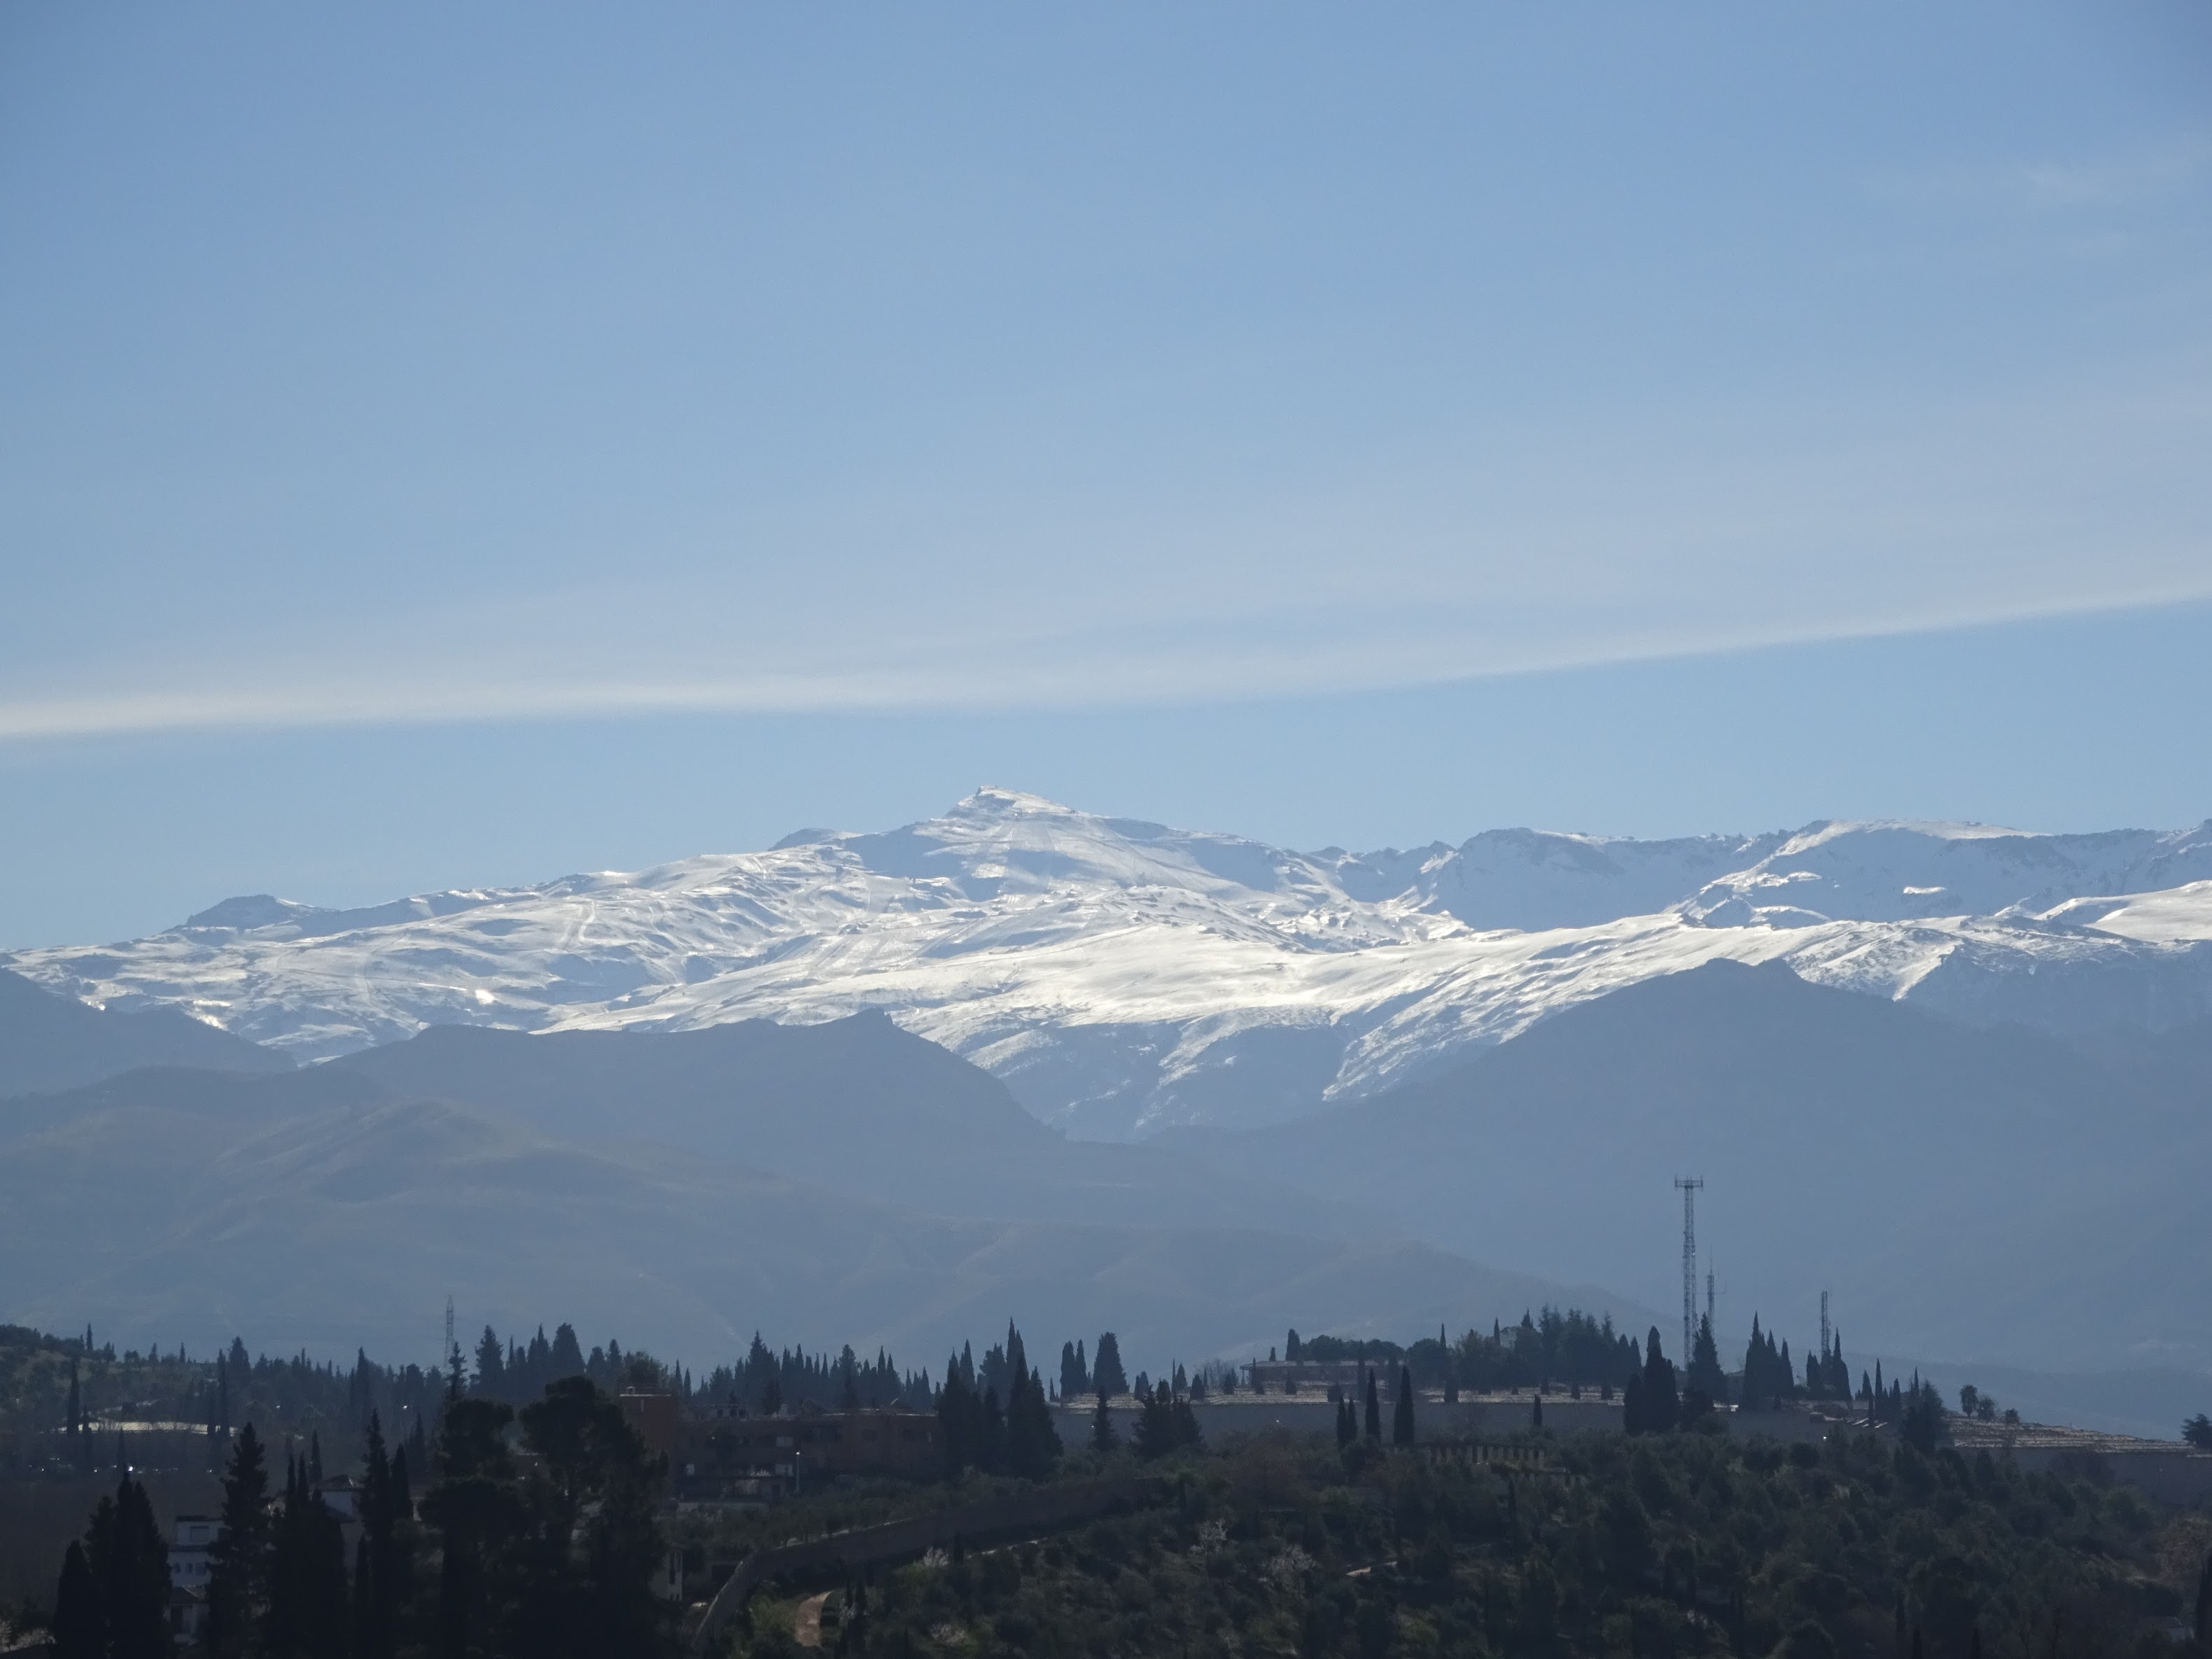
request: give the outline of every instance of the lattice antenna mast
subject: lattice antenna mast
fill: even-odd
[[[1705,1276],[1705,1317],[1707,1324],[1711,1326],[1714,1324],[1716,1300],[1715,1273],[1709,1265]]]
[[[1677,1177],[1674,1184],[1683,1192],[1684,1216],[1682,1249],[1683,1329],[1682,1363],[1686,1368],[1693,1351],[1696,1318],[1696,1249],[1694,1227],[1694,1194],[1705,1183],[1701,1178]]]
[[[444,1350],[441,1363],[449,1365],[457,1349],[455,1326],[455,1311],[453,1297],[449,1295],[446,1306],[444,1323]]]
[[[1825,1364],[1831,1349],[1830,1292],[1825,1289],[1820,1293],[1820,1358]]]

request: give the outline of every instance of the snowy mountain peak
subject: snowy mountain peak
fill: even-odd
[[[2170,1024],[2212,1012],[2212,830],[2046,836],[1976,826],[1833,819],[1793,832],[1653,841],[1510,829],[1405,851],[1297,853],[1243,837],[1094,814],[1007,788],[983,787],[940,816],[882,832],[801,831],[765,852],[707,854],[641,872],[577,874],[529,888],[455,890],[349,910],[258,895],[225,901],[165,933],[119,946],[24,951],[0,960],[52,988],[118,1007],[176,1006],[304,1058],[324,1057],[447,1023],[548,1030],[646,1024],[690,1028],[759,1017],[805,1023],[874,1008],[996,1072],[1034,1111],[1084,1133],[1126,1135],[1171,1121],[1258,1121],[1375,1090],[1614,988],[1717,958],[1784,963],[1807,978],[1981,1019],[2066,1028]]]

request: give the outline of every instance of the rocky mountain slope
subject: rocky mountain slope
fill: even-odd
[[[1416,1079],[1609,991],[1716,960],[1784,962],[1808,981],[1895,1000],[1968,1023],[2085,1034],[2122,1026],[2156,1031],[2212,1014],[2212,829],[2043,836],[1969,825],[1822,823],[1795,833],[1646,842],[1515,830],[1407,852],[1300,854],[1239,838],[1088,814],[1007,791],[984,789],[940,817],[878,835],[804,831],[767,852],[703,856],[638,872],[580,875],[526,889],[453,890],[347,912],[267,897],[230,899],[163,933],[120,945],[15,951],[5,963],[49,988],[115,1009],[174,1008],[303,1060],[344,1054],[446,1023],[552,1030],[706,1027],[750,1018],[816,1022],[873,1008],[993,1072],[1037,1116],[1088,1138],[1133,1138],[1175,1123],[1263,1124]]]

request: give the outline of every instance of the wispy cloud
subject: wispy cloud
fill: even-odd
[[[1491,429],[1292,490],[1139,503],[1117,521],[1038,514],[1033,502],[933,531],[908,498],[882,491],[877,520],[819,534],[804,556],[718,562],[701,551],[670,562],[610,556],[601,585],[466,597],[407,591],[387,608],[232,605],[173,626],[151,605],[117,624],[93,589],[71,589],[42,628],[19,608],[0,672],[0,741],[28,742],[192,729],[508,720],[664,713],[1075,708],[1340,692],[2087,613],[2212,598],[2212,501],[2200,459],[2212,447],[2206,357],[2184,344],[2140,374],[1905,409],[1888,399],[1818,411],[1640,410],[1569,429]]]
[[[1140,635],[1063,636],[1000,643],[991,661],[950,656],[898,666],[649,678],[501,677],[422,678],[392,674],[268,678],[218,687],[181,685],[101,695],[0,699],[0,741],[21,743],[201,730],[492,722],[682,713],[798,714],[1110,707],[1369,690],[1872,637],[1918,634],[2212,599],[2212,578],[2165,591],[2130,595],[2124,602],[1988,608],[1969,614],[1910,610],[1845,623],[1718,619],[1705,629],[1620,625],[1606,634],[1516,645],[1474,617],[1407,617],[1397,627],[1327,612],[1279,619],[1273,637],[1213,640],[1202,650]]]

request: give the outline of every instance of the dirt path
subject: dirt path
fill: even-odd
[[[798,1605],[793,1620],[793,1638],[799,1646],[819,1650],[822,1645],[821,1613],[830,1592],[826,1591],[805,1599]]]

